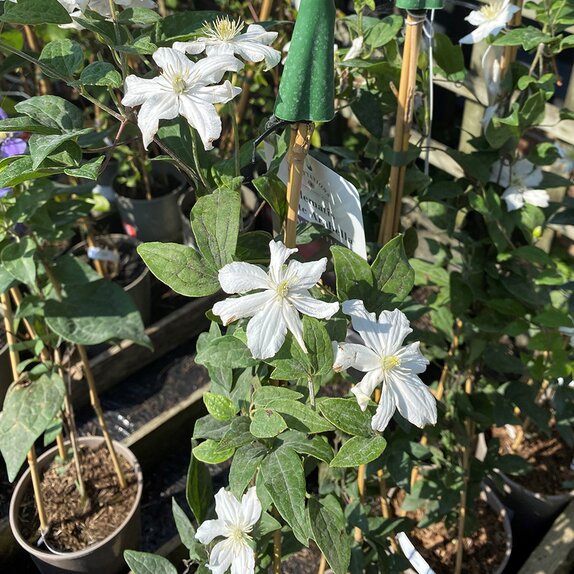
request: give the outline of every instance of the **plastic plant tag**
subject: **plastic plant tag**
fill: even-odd
[[[306,156],[301,196],[298,215],[302,219],[308,222],[320,225],[329,231],[330,236],[365,259],[367,258],[365,234],[359,193],[355,186],[311,156]],[[277,175],[285,184],[288,180],[288,161],[285,157],[280,165]],[[273,147],[267,142],[265,148],[265,154],[269,165],[273,157]]]
[[[405,556],[418,574],[436,574],[432,569],[416,549],[408,537],[405,532],[399,532],[396,537]]]
[[[120,259],[119,253],[106,249],[95,247],[88,247],[87,252],[88,257],[93,260],[106,261],[114,263],[118,263]]]
[[[395,4],[397,8],[407,10],[417,10],[442,9],[444,6],[444,0],[397,0]]]
[[[291,122],[329,122],[334,116],[334,32],[336,11],[334,0],[302,0],[280,84],[274,115],[279,119]]]

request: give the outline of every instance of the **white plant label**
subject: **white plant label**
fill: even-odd
[[[366,243],[360,198],[357,188],[338,174],[311,156],[307,156],[305,163],[302,191],[298,214],[301,219],[321,226],[328,230],[333,238],[365,259],[367,258]],[[286,157],[279,167],[278,176],[287,185],[289,165]],[[269,165],[273,155],[273,149],[270,144],[266,144],[265,149]]]
[[[119,263],[120,258],[118,253],[110,250],[96,247],[88,247],[87,252],[88,257],[93,260],[106,261],[114,263]]]
[[[397,534],[397,539],[402,550],[405,556],[418,574],[435,574],[434,570],[433,570],[416,549],[404,531]]]

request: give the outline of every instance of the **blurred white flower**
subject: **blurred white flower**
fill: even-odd
[[[540,207],[548,207],[549,203],[549,196],[546,190],[536,188],[543,180],[543,172],[527,159],[521,159],[511,165],[500,161],[495,162],[492,167],[490,181],[497,183],[502,186],[505,190],[501,197],[506,201],[508,211],[513,211],[522,208],[525,204],[529,204]]]
[[[196,55],[205,51],[208,56],[215,55],[236,55],[249,62],[260,62],[265,60],[267,71],[275,66],[281,61],[281,53],[270,46],[277,37],[278,32],[268,32],[259,24],[250,24],[245,33],[241,33],[244,27],[244,22],[239,19],[235,21],[226,17],[222,17],[209,24],[204,25],[203,36],[191,42],[175,42],[172,48],[189,54]]]
[[[571,347],[574,347],[574,328],[572,327],[559,327],[559,331],[564,335],[571,338],[570,339],[569,343]]]
[[[112,15],[109,0],[58,0],[61,5],[66,9],[71,17],[82,17],[86,9],[90,10],[111,21]],[[155,9],[157,6],[153,0],[114,0],[115,4],[124,8],[142,8]],[[60,25],[59,28],[70,28],[82,30],[82,26],[76,22]]]
[[[215,502],[217,519],[204,521],[197,530],[195,537],[203,544],[209,544],[216,538],[222,537],[225,539],[215,544],[210,553],[208,567],[213,574],[224,574],[231,567],[231,574],[253,574],[255,566],[255,554],[249,543],[251,539],[250,534],[255,524],[259,521],[262,511],[261,504],[257,496],[255,487],[251,487],[239,502],[234,495],[221,488],[215,496]]]
[[[362,52],[363,48],[364,40],[363,36],[359,36],[353,40],[350,48],[346,55],[344,56],[343,61],[348,61],[354,59],[359,58]]]
[[[306,351],[303,335],[303,328],[300,313],[317,318],[330,319],[339,309],[338,303],[328,303],[317,300],[310,295],[309,289],[316,285],[326,268],[327,258],[305,264],[294,260],[285,265],[287,259],[298,250],[289,249],[279,241],[271,241],[269,245],[271,253],[269,271],[265,272],[261,267],[247,263],[239,262],[228,264],[219,271],[219,281],[223,290],[230,294],[244,294],[248,292],[258,290],[258,292],[216,303],[213,308],[213,312],[222,318],[225,325],[246,317],[251,317],[246,330],[248,347],[254,358],[263,359],[273,357],[283,345],[288,330],[292,333],[302,349]]]
[[[153,55],[153,59],[162,70],[161,75],[150,80],[131,75],[127,77],[125,83],[125,94],[121,102],[128,107],[142,106],[138,114],[138,125],[142,133],[146,149],[152,141],[158,129],[160,119],[172,119],[181,114],[191,126],[197,130],[206,150],[213,149],[213,142],[221,135],[221,122],[214,104],[228,102],[242,91],[227,81],[220,85],[216,85],[227,71],[239,71],[244,65],[232,55],[209,56],[196,63],[191,62],[182,52],[168,48],[159,48]]]
[[[464,44],[472,44],[480,42],[488,37],[497,35],[520,9],[519,7],[514,5],[508,0],[492,0],[485,4],[478,10],[474,10],[464,19],[477,28],[458,42]]]
[[[436,400],[428,388],[417,375],[427,370],[428,360],[420,353],[419,342],[403,345],[404,340],[412,331],[407,318],[400,310],[384,311],[380,314],[378,322],[375,314],[367,312],[362,301],[352,300],[342,303],[343,312],[351,317],[353,329],[361,336],[364,344],[346,343],[339,343],[334,368],[335,372],[352,368],[366,373],[362,380],[350,390],[356,397],[361,410],[366,410],[372,394],[377,386],[381,385],[381,395],[377,410],[371,422],[372,429],[383,432],[396,410],[413,424],[420,428],[428,424],[435,424],[437,419]]]

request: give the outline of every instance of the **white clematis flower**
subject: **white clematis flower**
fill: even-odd
[[[221,537],[225,538],[214,546],[210,553],[209,562],[207,566],[213,574],[224,574],[231,566],[231,574],[254,574],[255,558],[254,552],[249,543],[251,539],[250,534],[254,526],[260,519],[262,511],[261,503],[257,497],[256,488],[252,486],[239,502],[234,495],[222,488],[215,496],[215,502],[217,519],[204,521],[197,530],[195,537],[203,544],[209,544],[216,538]]]
[[[97,13],[108,20],[112,20],[112,15],[110,7],[109,0],[58,0],[61,5],[66,9],[72,18],[78,17],[82,17],[86,9],[90,10]],[[142,8],[155,9],[157,6],[153,0],[114,0],[115,4],[124,8]],[[83,30],[84,28],[76,22],[60,25],[59,27],[65,29],[72,29]]]
[[[366,373],[362,380],[351,389],[361,409],[366,410],[372,394],[377,386],[382,385],[380,401],[371,423],[373,429],[382,432],[387,426],[397,408],[399,413],[417,427],[421,428],[428,424],[435,424],[437,420],[436,400],[428,388],[417,375],[425,371],[428,364],[427,359],[420,353],[419,342],[403,345],[404,340],[412,331],[407,318],[400,310],[382,311],[377,322],[376,315],[367,311],[362,301],[352,300],[343,303],[343,312],[351,317],[353,329],[361,336],[364,344],[346,343],[339,343],[334,368],[335,372],[352,368]]]
[[[153,59],[162,70],[161,76],[151,79],[145,79],[132,75],[127,77],[125,83],[125,94],[121,102],[128,107],[142,106],[138,114],[138,125],[142,133],[145,149],[151,143],[158,129],[160,119],[173,119],[179,115],[184,116],[190,125],[197,130],[206,150],[213,149],[213,141],[220,137],[222,126],[214,104],[228,102],[242,91],[227,81],[220,85],[216,85],[227,71],[238,71],[244,66],[239,60],[230,55],[211,56],[193,64],[182,52],[168,48],[159,48],[153,55]]]
[[[294,260],[285,265],[288,258],[299,250],[286,248],[280,241],[270,241],[271,256],[269,269],[266,273],[261,267],[247,263],[239,262],[228,264],[219,271],[219,281],[223,290],[230,294],[243,294],[257,290],[258,292],[216,303],[213,308],[213,312],[222,318],[225,325],[246,317],[251,317],[246,330],[248,347],[254,358],[263,359],[273,357],[283,345],[288,330],[292,333],[302,349],[306,351],[303,335],[303,329],[300,313],[320,319],[329,319],[339,310],[339,304],[322,302],[312,297],[308,290],[317,284],[325,270],[327,262],[326,258],[314,262],[302,263]]]
[[[520,159],[511,166],[500,161],[495,162],[492,168],[490,181],[497,183],[506,189],[501,197],[506,201],[508,211],[520,210],[525,204],[529,204],[544,208],[549,206],[549,196],[546,190],[540,189],[535,189],[543,180],[543,172],[527,159]]]
[[[559,332],[564,335],[570,338],[569,341],[570,346],[574,348],[574,328],[570,327],[564,327],[566,326],[562,327],[559,327]]]
[[[172,48],[190,54],[195,55],[206,51],[207,55],[236,55],[250,62],[260,62],[265,60],[267,70],[273,68],[280,62],[281,56],[280,52],[269,46],[277,39],[278,32],[268,32],[259,24],[250,24],[245,33],[241,33],[244,27],[244,22],[239,19],[234,21],[226,17],[216,19],[213,23],[204,25],[203,36],[191,42],[175,42]]]
[[[514,5],[508,0],[493,0],[485,4],[478,10],[473,11],[464,19],[477,28],[473,31],[458,42],[464,44],[472,44],[480,42],[488,37],[497,35],[520,9],[519,7]]]

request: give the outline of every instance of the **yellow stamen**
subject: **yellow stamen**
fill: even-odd
[[[172,85],[175,93],[179,95],[183,94],[185,91],[187,86],[185,81],[182,76],[178,74],[173,77],[172,81]]]
[[[491,2],[486,4],[480,9],[484,16],[489,20],[495,19],[500,13],[502,9],[504,4],[504,0],[494,0]]]
[[[203,33],[209,38],[222,41],[229,41],[233,39],[238,35],[239,35],[244,26],[244,22],[240,19],[235,20],[231,20],[227,17],[218,17],[216,20],[210,23],[204,23]]]
[[[399,366],[400,366],[401,362],[400,358],[397,356],[385,356],[382,360],[382,369],[386,371],[391,370]]]

